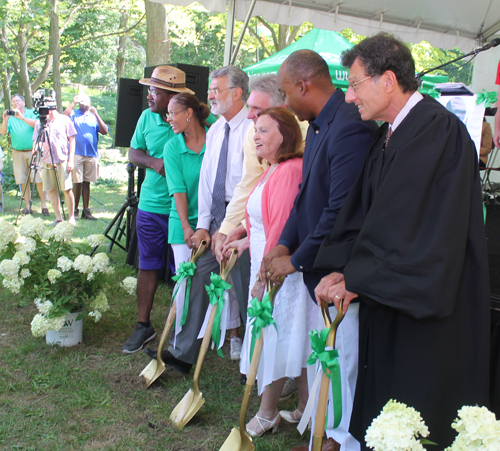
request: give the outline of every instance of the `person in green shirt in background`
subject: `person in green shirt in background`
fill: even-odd
[[[34,110],[25,108],[25,98],[20,94],[16,94],[12,97],[11,102],[15,115],[7,114],[10,110],[5,110],[2,115],[2,123],[0,127],[0,134],[4,135],[9,133],[11,138],[12,148],[13,168],[16,184],[21,185],[24,196],[26,207],[21,214],[27,214],[32,213],[31,202],[31,190],[25,186],[28,179],[29,168],[32,156],[32,150],[33,144],[32,137],[35,124],[37,119]],[[38,169],[35,180],[38,193],[41,200],[42,214],[47,217],[49,213],[46,203],[47,194],[42,187],[41,171]],[[30,177],[30,183],[33,179],[34,171],[32,170]]]

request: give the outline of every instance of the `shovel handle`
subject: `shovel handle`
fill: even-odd
[[[191,253],[190,262],[194,263],[198,262],[197,261],[205,251],[207,243],[205,240],[202,240],[199,247],[195,251],[194,247],[191,251]]]
[[[236,262],[238,255],[238,250],[234,248],[230,249],[231,254],[229,258],[225,258],[221,261],[220,266],[220,275],[223,280],[226,281],[229,274]]]
[[[321,451],[325,427],[326,413],[328,398],[328,394],[330,386],[330,380],[327,375],[323,372],[318,398],[316,414],[314,427],[314,431],[312,451]],[[343,308],[343,301],[341,300],[338,312],[334,320],[330,325],[330,329],[326,341],[326,347],[334,347],[335,343],[336,333],[338,327],[344,317]],[[326,306],[327,317],[323,311],[324,307],[322,303],[322,313],[326,324],[326,319],[330,317]],[[327,369],[328,374],[331,372]]]
[[[203,338],[198,357],[194,373],[193,380],[195,392],[199,391],[199,380],[204,360],[208,350],[211,338],[212,330],[217,308],[216,304],[212,306],[210,314],[209,319],[205,333]]]
[[[255,383],[258,367],[263,346],[263,335],[261,331],[261,335],[255,343],[254,350],[252,357],[251,362],[241,406],[240,412],[239,423],[240,434],[246,434],[246,415],[251,397],[252,389]],[[280,277],[280,284],[275,284],[268,280],[267,283],[267,289],[269,293],[270,302],[274,302],[274,298],[281,287],[285,277]]]
[[[166,323],[161,336],[157,352],[157,360],[163,364],[162,355],[162,351],[168,335],[173,324],[175,320],[176,312],[176,302],[174,301],[169,313]]]

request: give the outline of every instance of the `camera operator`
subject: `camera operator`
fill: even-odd
[[[3,135],[9,133],[11,137],[12,147],[13,170],[16,184],[21,185],[24,196],[26,207],[22,212],[24,214],[32,213],[30,202],[31,202],[31,190],[25,186],[27,182],[31,157],[33,129],[37,118],[33,110],[25,108],[25,98],[20,94],[16,94],[10,99],[14,110],[5,110],[2,115],[2,123],[0,127],[0,133]],[[46,204],[47,194],[42,188],[42,180],[40,171],[37,172],[35,181],[38,193],[41,200],[42,212],[43,216],[48,216],[49,212]],[[30,176],[30,182],[33,182],[33,171]]]
[[[49,197],[53,207],[56,219],[51,225],[56,225],[62,220],[58,189],[63,191],[68,213],[68,222],[75,226],[73,186],[72,179],[72,172],[74,168],[75,140],[76,130],[70,118],[57,112],[54,106],[48,108],[48,113],[46,118],[48,139],[50,143],[50,152],[49,149],[49,144],[46,140],[42,141],[43,155],[40,157],[43,164],[42,174],[43,188],[48,191]],[[36,142],[40,127],[40,121],[36,121],[35,128],[33,134],[33,141]],[[35,143],[33,147],[34,152],[38,150]],[[40,112],[40,118],[43,119],[41,111]]]

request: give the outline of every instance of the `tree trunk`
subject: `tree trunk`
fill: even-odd
[[[24,95],[26,102],[26,108],[32,108],[31,93],[31,87],[28,70],[27,57],[27,48],[28,46],[27,37],[29,33],[29,27],[21,20],[19,27],[18,34],[16,38],[19,56],[19,67],[18,71],[19,87],[18,91]]]
[[[60,67],[60,53],[61,55],[59,40],[59,18],[57,12],[57,0],[51,0],[52,8],[50,15],[50,26],[49,47],[49,51],[53,56],[53,79],[54,89],[56,93],[57,110],[62,113],[62,93]]]
[[[125,58],[127,42],[129,36],[127,32],[123,34],[119,35],[118,41],[117,64],[117,81],[124,76],[125,68]],[[125,10],[121,12],[120,23],[120,29],[126,29],[128,21],[129,15],[129,10]]]
[[[12,75],[9,70],[9,66],[4,66],[1,71],[2,81],[2,97],[4,101],[5,109],[11,109],[11,101],[10,103],[11,98],[10,81],[12,77]],[[2,100],[0,97],[0,101]]]
[[[145,0],[147,28],[146,66],[153,66],[161,64],[168,64],[170,61],[170,47],[168,21],[165,10],[165,6],[162,4],[149,2],[151,0]]]
[[[10,81],[12,77],[12,73],[11,73],[9,65],[5,63],[0,70],[1,74],[2,86],[2,91],[0,101],[4,100],[5,109],[11,109],[11,104],[10,99],[11,101]],[[7,37],[7,31],[5,25],[4,25],[1,30],[0,40],[6,43]]]

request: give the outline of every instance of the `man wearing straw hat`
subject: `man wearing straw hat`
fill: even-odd
[[[156,67],[153,72],[151,78],[142,79],[138,82],[149,87],[147,96],[149,108],[143,112],[137,124],[129,152],[129,161],[135,165],[146,169],[146,174],[141,190],[136,222],[139,254],[139,268],[137,285],[138,321],[131,336],[123,346],[122,351],[126,353],[136,353],[148,342],[155,338],[155,331],[149,319],[158,282],[158,270],[164,266],[168,232],[168,220],[171,204],[165,173],[163,159],[163,150],[166,143],[174,134],[166,119],[168,104],[172,96],[180,92],[195,93],[186,87],[184,72],[174,67],[165,65]]]

